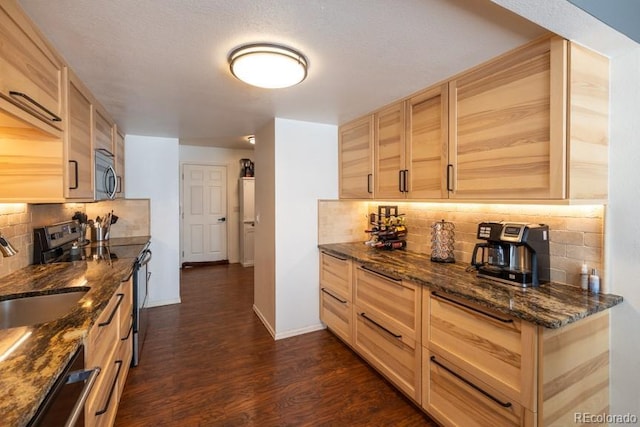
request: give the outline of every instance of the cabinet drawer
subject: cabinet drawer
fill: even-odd
[[[352,327],[353,307],[350,301],[334,294],[332,290],[322,288],[320,298],[320,318],[328,327],[334,333],[348,344],[352,344]]]
[[[115,356],[106,367],[102,371],[100,375],[103,377],[94,387],[85,404],[85,419],[86,426],[112,426],[116,415],[119,396],[118,381],[122,374],[124,366],[122,361]]]
[[[429,294],[425,293],[424,312],[423,344],[492,387],[531,410],[536,411],[534,396],[536,368],[536,331],[535,326],[499,313],[494,313],[487,309],[445,294],[432,292]]]
[[[355,348],[371,365],[375,367],[388,379],[406,394],[417,402],[420,402],[420,347],[412,338],[403,335],[391,325],[385,324],[385,320],[363,311],[356,306],[355,331]]]
[[[0,82],[0,95],[31,115],[61,130],[63,125],[59,120],[62,115],[62,63],[53,53],[34,29],[24,14],[12,3],[4,2],[0,7],[0,64],[2,75]],[[19,93],[27,96],[15,95]]]
[[[131,363],[133,350],[133,336],[132,332],[133,326],[133,320],[131,316],[129,325],[126,329],[121,331],[121,336],[122,336],[118,345],[118,351],[116,355],[116,360],[122,361],[121,373],[118,379],[118,402],[122,394]]]
[[[86,362],[87,366],[101,366],[108,359],[111,352],[115,351],[114,343],[118,341],[119,321],[119,308],[124,296],[122,293],[116,293],[111,299],[90,331],[87,338],[87,347]]]
[[[126,335],[131,319],[133,312],[133,302],[132,287],[132,283],[131,279],[127,281],[122,283],[120,289],[119,293],[123,294],[122,301],[119,309],[120,329],[120,335],[122,336]]]
[[[352,269],[351,271],[352,261],[333,254],[322,252],[320,255],[320,282],[321,288],[327,288],[331,293],[340,297],[350,302],[352,301]]]
[[[378,316],[385,318],[387,324],[391,324],[404,335],[410,337],[414,340],[418,338],[417,333],[419,329],[419,306],[420,302],[419,293],[420,289],[415,284],[385,276],[360,265],[356,270],[356,278],[355,305],[366,312],[376,312]]]
[[[484,384],[439,356],[436,356],[425,349],[423,353],[423,407],[440,422],[447,426],[533,426],[535,421],[533,412],[527,410],[522,406],[501,393]]]

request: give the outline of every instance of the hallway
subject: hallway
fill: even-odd
[[[432,421],[329,332],[323,330],[275,342],[252,310],[253,298],[253,269],[233,264],[181,270],[181,304],[150,309],[150,327],[139,367],[130,369],[115,426],[336,426],[413,426],[436,425]]]

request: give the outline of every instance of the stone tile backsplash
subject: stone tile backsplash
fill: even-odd
[[[149,199],[119,199],[118,200],[92,203],[38,204],[0,204],[0,231],[18,251],[17,255],[7,258],[0,256],[0,277],[10,274],[33,263],[33,228],[45,225],[70,220],[76,211],[86,212],[89,218],[94,218],[98,212],[102,216],[113,209],[115,214],[119,216],[118,222],[112,227],[111,236],[116,237],[145,236],[150,234],[149,209]]]
[[[363,231],[368,227],[367,212],[377,212],[377,205],[397,205],[399,212],[405,214],[408,228],[407,249],[426,254],[431,254],[431,228],[434,223],[443,219],[455,224],[455,256],[457,262],[469,263],[474,246],[478,241],[476,235],[478,222],[487,221],[509,221],[548,224],[550,231],[551,279],[557,282],[579,285],[581,264],[585,261],[589,267],[598,269],[601,277],[605,277],[604,266],[604,205],[574,206],[440,203],[348,201],[322,200],[319,204],[319,243],[332,243],[352,241],[367,241],[368,235]],[[607,290],[603,281],[603,289]]]

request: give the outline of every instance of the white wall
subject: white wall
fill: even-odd
[[[272,336],[276,336],[275,277],[276,260],[275,251],[276,240],[275,227],[275,193],[275,120],[272,120],[256,133],[256,145],[255,150],[256,164],[261,165],[255,169],[255,199],[256,217],[254,259],[254,310]]]
[[[150,198],[151,248],[153,255],[149,267],[152,274],[150,281],[149,301],[151,306],[180,303],[179,250],[179,152],[177,139],[128,135],[125,139],[125,150],[126,198]]]
[[[640,45],[622,55],[611,58],[611,133],[609,175],[610,184],[605,236],[609,262],[610,292],[624,296],[624,304],[611,309],[611,414],[631,413],[640,416],[640,226],[637,215],[640,210],[640,174],[638,170],[640,163]]]
[[[318,215],[318,199],[332,199],[338,197],[338,171],[337,126],[275,118],[275,184],[276,274],[275,279],[276,303],[276,338],[282,338],[322,328],[319,318],[319,297],[318,280],[319,274],[317,242]]]
[[[227,167],[227,227],[228,259],[230,263],[235,263],[240,262],[239,249],[239,232],[240,228],[239,219],[239,203],[238,180],[240,176],[240,159],[247,158],[254,160],[254,150],[240,150],[223,148],[181,145],[180,144],[179,149],[180,169],[184,163],[212,165],[223,165]]]

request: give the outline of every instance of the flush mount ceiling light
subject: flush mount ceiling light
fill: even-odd
[[[247,138],[249,143],[251,144],[255,144],[255,136],[252,135]]]
[[[303,81],[307,75],[307,59],[300,53],[287,47],[271,44],[250,44],[238,48],[232,51],[228,58],[232,74],[240,80],[254,86],[272,89],[293,86]]]

